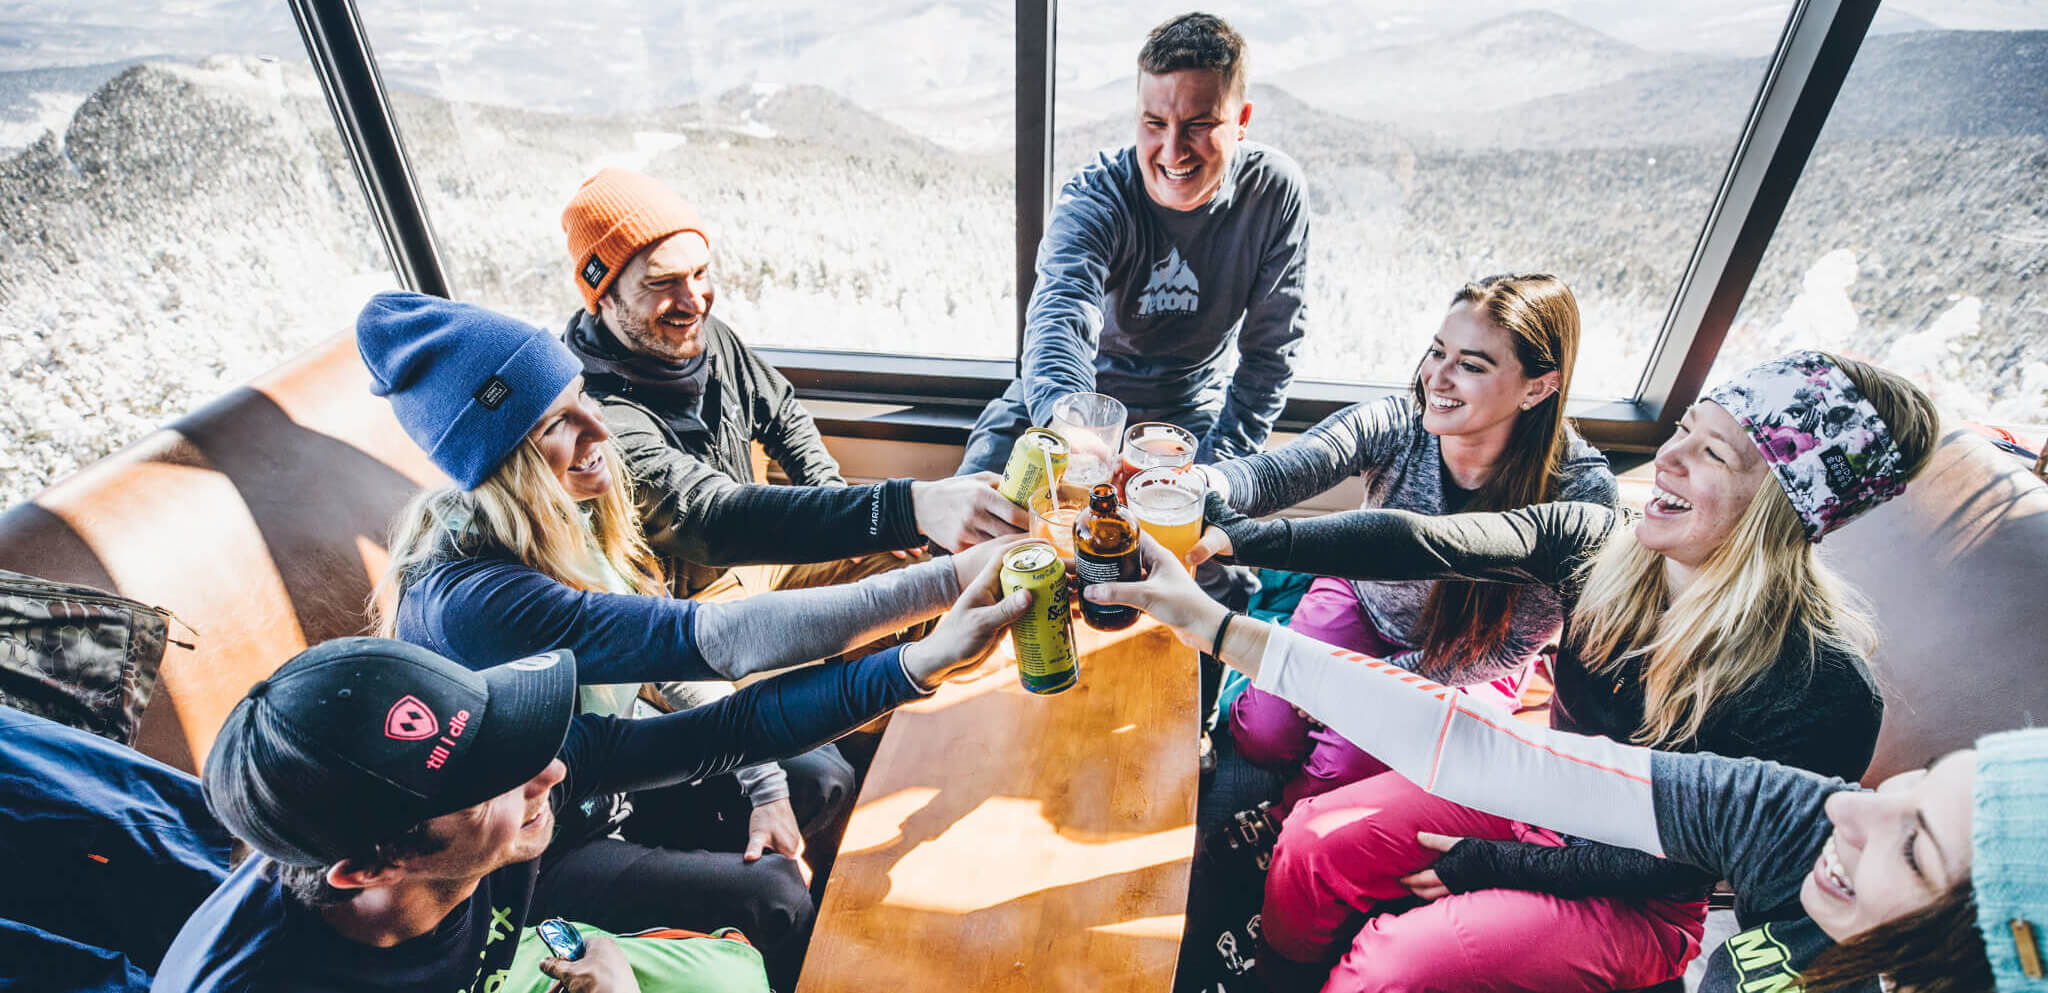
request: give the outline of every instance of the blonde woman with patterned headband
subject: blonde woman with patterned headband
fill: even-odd
[[[1394,511],[1363,511],[1300,521],[1252,521],[1213,501],[1207,546],[1245,563],[1362,579],[1453,579],[1548,586],[1564,606],[1552,726],[1664,750],[1758,757],[1850,781],[1862,776],[1874,749],[1883,706],[1865,661],[1871,626],[1814,551],[1822,536],[1897,493],[1928,461],[1937,437],[1937,416],[1926,395],[1896,375],[1838,356],[1804,351],[1747,371],[1691,408],[1654,460],[1656,487],[1640,521],[1603,505],[1547,504],[1500,513],[1426,517]],[[1698,950],[1710,872],[1574,838],[1432,796],[1400,774],[1382,774],[1303,802],[1285,822],[1267,881],[1260,966],[1279,989],[1370,990],[1415,988],[1597,990],[1651,986],[1677,976]],[[1382,913],[1385,904],[1420,895],[1432,901],[1406,913]]]

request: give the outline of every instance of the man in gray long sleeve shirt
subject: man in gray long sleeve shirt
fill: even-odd
[[[1099,157],[1062,188],[1038,252],[1037,281],[1027,313],[1021,377],[985,408],[974,429],[959,471],[1001,470],[1016,436],[1031,424],[1046,424],[1057,398],[1075,392],[1106,392],[1128,405],[1131,421],[1163,420],[1184,426],[1200,439],[1199,461],[1251,454],[1260,448],[1284,404],[1295,352],[1306,331],[1304,297],[1307,236],[1305,186],[1299,166],[1280,151],[1243,141],[1253,106],[1244,100],[1244,40],[1217,17],[1190,13],[1155,28],[1139,55],[1137,143]]]

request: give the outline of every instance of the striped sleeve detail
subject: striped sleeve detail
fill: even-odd
[[[1664,855],[1657,831],[1651,783],[1650,750],[1604,738],[1571,734],[1515,720],[1421,676],[1379,660],[1328,646],[1286,628],[1274,628],[1255,684],[1295,704],[1395,770],[1434,794],[1479,810],[1591,840]]]

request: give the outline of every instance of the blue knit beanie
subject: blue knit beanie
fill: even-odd
[[[474,489],[507,457],[582,369],[580,363],[562,342],[538,328],[476,306],[412,292],[384,292],[373,297],[360,313],[356,327],[359,351],[374,380],[371,392],[389,399],[402,427],[438,466],[466,490]]]
[[[1990,734],[1977,741],[1972,834],[1973,860],[1971,872],[1980,932],[1984,940],[1998,993],[2048,992],[2043,939],[2048,937],[2048,727]]]

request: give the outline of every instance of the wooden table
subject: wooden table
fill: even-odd
[[[892,719],[867,778],[823,901],[798,993],[946,993],[1170,990],[1184,921],[1198,780],[1196,655],[1148,618],[1131,629],[1106,635],[1075,624],[1083,660],[1079,685],[1044,698],[1021,690],[1013,663],[977,681],[946,685],[933,697],[901,708]]]

